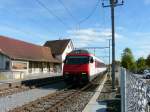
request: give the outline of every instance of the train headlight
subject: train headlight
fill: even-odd
[[[81,73],[84,75],[87,73],[83,72]]]

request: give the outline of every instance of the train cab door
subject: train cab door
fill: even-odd
[[[90,75],[89,73],[90,77],[90,80],[94,78],[95,72],[95,62],[93,57],[90,57],[90,61],[89,65]]]

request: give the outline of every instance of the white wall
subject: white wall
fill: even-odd
[[[34,74],[41,73],[45,73],[54,72],[54,64],[52,63],[51,62],[49,66],[51,67],[47,67],[47,65],[45,65],[42,69],[42,64],[44,63],[40,63],[40,66],[38,62],[38,65],[39,66],[34,68],[33,66],[36,66],[34,65],[31,66],[33,67],[29,68],[28,73],[29,74]],[[34,64],[37,64],[36,61]],[[40,70],[43,69],[43,71]],[[29,63],[31,64],[30,61]],[[32,61],[32,63],[33,63],[33,62]],[[30,71],[30,72],[29,73],[29,71]]]
[[[71,52],[74,48],[74,47],[71,41],[70,41],[64,51],[61,55],[56,55],[56,58],[63,62],[64,61],[67,54]]]
[[[63,53],[62,56],[62,61],[64,61],[67,54],[71,52],[74,48],[72,42],[70,41]]]
[[[71,52],[74,48],[72,42],[70,41],[67,46],[62,55],[61,56],[61,61],[63,62],[65,59],[67,54]],[[63,69],[63,64],[62,62],[61,69]]]

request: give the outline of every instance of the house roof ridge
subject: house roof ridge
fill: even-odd
[[[54,61],[54,59],[52,55],[51,50],[49,47],[37,45],[32,43],[27,42],[20,40],[15,39],[8,37],[4,36],[0,36],[0,45],[1,53],[3,53],[9,57],[13,59],[23,59],[27,60],[40,61],[46,61],[51,62],[49,61]]]

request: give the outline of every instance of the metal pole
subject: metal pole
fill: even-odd
[[[121,93],[121,112],[127,112],[127,98],[126,94],[127,90],[126,91],[127,87],[126,89],[126,82],[127,84],[126,79],[126,74],[127,76],[126,71],[126,69],[122,68],[121,67],[120,79]]]
[[[114,4],[115,6],[114,0],[110,0],[111,8],[111,14],[112,28],[112,89],[115,89],[115,33],[114,20]]]
[[[115,29],[114,25],[115,27],[114,16],[114,7],[118,6],[123,5],[124,1],[122,0],[122,2],[120,3],[117,2],[120,0],[109,0],[110,4],[108,5],[104,5],[104,3],[102,3],[102,6],[105,7],[111,7],[111,14],[112,28],[112,71],[111,75],[112,79],[112,89],[115,89]],[[104,0],[106,1],[108,0]]]
[[[109,39],[109,75],[111,71],[110,60],[110,45],[111,47],[110,40],[112,39]]]

